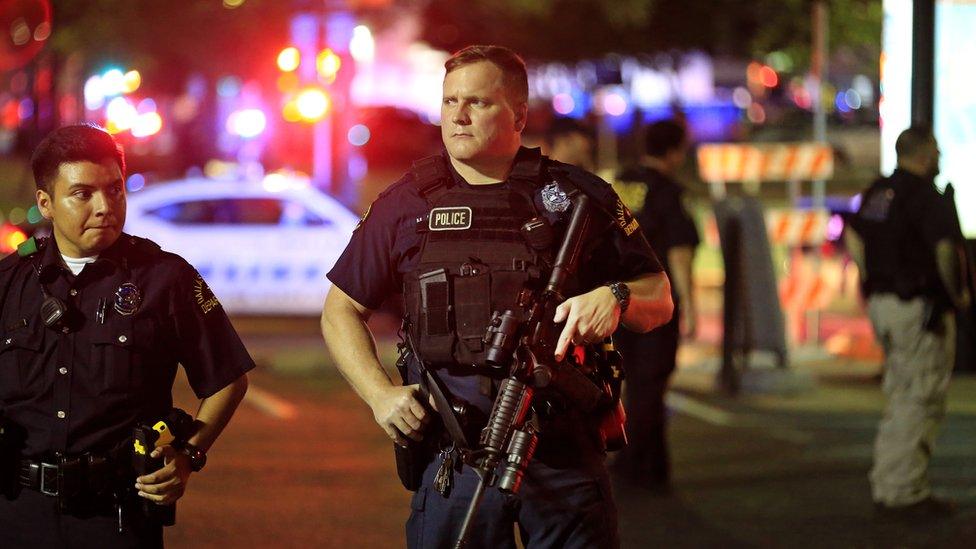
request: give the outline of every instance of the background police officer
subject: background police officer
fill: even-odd
[[[874,462],[870,475],[873,497],[880,515],[910,517],[947,514],[954,508],[950,502],[932,497],[927,472],[937,430],[945,416],[946,394],[954,359],[956,330],[953,309],[965,310],[970,299],[962,282],[961,253],[953,218],[955,212],[934,186],[934,177],[938,174],[939,152],[937,143],[929,128],[910,127],[896,139],[897,168],[890,177],[877,179],[863,194],[861,206],[850,222],[857,234],[848,231],[845,239],[862,275],[862,287],[867,299],[868,313],[885,353],[883,388],[887,402],[875,441]]]
[[[697,317],[693,301],[692,265],[695,250],[700,241],[694,222],[683,201],[684,188],[674,177],[685,161],[688,145],[685,127],[673,120],[660,120],[648,126],[645,135],[646,148],[639,165],[622,170],[617,179],[617,188],[628,200],[651,246],[661,258],[671,284],[675,313],[668,323],[646,334],[621,331],[614,337],[627,373],[625,396],[629,445],[616,456],[613,469],[622,477],[633,483],[653,491],[666,494],[670,491],[670,461],[666,436],[666,417],[664,399],[671,375],[675,368],[679,336],[694,337]]]
[[[125,164],[122,148],[105,130],[83,125],[60,128],[41,141],[32,158],[38,208],[52,224],[53,237],[40,241],[30,240],[0,263],[0,409],[3,413],[6,498],[0,499],[0,547],[154,547],[163,545],[160,522],[143,518],[144,501],[170,505],[184,494],[190,474],[204,466],[206,453],[233,414],[247,389],[246,371],[255,366],[219,304],[199,274],[188,263],[147,240],[122,233],[126,213]],[[172,410],[171,389],[179,362],[200,401],[189,443],[178,450],[167,444],[150,451],[164,466],[137,478],[132,474],[133,430],[138,423],[153,424]]]
[[[544,152],[551,159],[576,166],[593,173],[595,167],[594,162],[595,136],[593,130],[577,120],[566,118],[558,118],[553,120],[545,132],[544,141],[545,147]]]
[[[437,432],[424,432],[432,418],[419,396],[417,361],[412,361],[403,386],[392,383],[380,363],[365,320],[402,285],[410,323],[406,328],[425,364],[441,364],[436,373],[451,396],[487,416],[494,396],[492,378],[484,371],[481,341],[496,303],[515,303],[518,291],[510,282],[538,283],[531,252],[520,236],[519,225],[540,211],[558,227],[569,206],[563,185],[576,185],[615,215],[616,224],[587,242],[594,261],[585,261],[576,277],[577,289],[557,310],[554,322],[563,323],[555,355],[561,360],[574,344],[600,343],[622,323],[632,330],[646,331],[667,321],[672,311],[668,281],[632,217],[607,184],[577,168],[552,162],[520,144],[527,113],[527,79],[523,61],[511,51],[497,46],[472,46],[457,53],[446,62],[442,109],[442,136],[447,152],[423,163],[435,173],[417,168],[379,195],[329,277],[334,284],[325,302],[322,322],[324,338],[341,372],[373,412],[378,425],[399,444],[428,437],[440,445],[441,455],[426,462],[407,525],[409,547],[441,547],[453,544],[478,479],[470,469],[450,466],[456,458]],[[514,547],[512,522],[519,522],[523,540],[528,547],[596,547],[617,545],[616,514],[605,469],[598,422],[564,405],[543,424],[539,444],[517,501],[489,489],[473,525],[470,547]],[[453,225],[429,214],[433,211],[469,211],[470,216]],[[552,183],[556,171],[564,181]],[[628,281],[611,288],[604,283]]]

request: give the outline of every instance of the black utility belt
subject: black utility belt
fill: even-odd
[[[46,459],[20,459],[18,471],[18,482],[21,486],[51,497],[68,498],[80,496],[105,494],[117,485],[121,477],[118,458],[109,454],[86,453],[74,457],[58,456]]]

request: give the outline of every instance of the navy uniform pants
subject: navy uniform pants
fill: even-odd
[[[628,446],[620,451],[614,463],[614,471],[627,479],[649,488],[667,488],[670,482],[670,459],[666,437],[667,418],[664,400],[671,375],[675,368],[679,337],[679,316],[677,310],[670,322],[643,335],[621,329],[614,336],[615,346],[622,356],[626,376],[624,398],[627,421]]]
[[[606,470],[601,466],[588,470],[577,468],[555,469],[533,459],[526,472],[522,486],[517,496],[504,496],[494,487],[488,488],[473,523],[466,547],[473,548],[512,549],[516,547],[513,523],[518,523],[521,540],[526,549],[559,548],[619,548],[616,511]],[[407,544],[410,549],[453,548],[479,478],[467,465],[461,474],[455,471],[453,489],[446,499],[431,486],[441,460],[439,456],[425,469],[423,484],[411,500],[412,512],[406,524]]]
[[[46,496],[35,491],[23,489],[13,501],[0,495],[0,547],[7,549],[76,549],[162,548],[163,544],[162,527],[157,524],[146,524],[135,516],[135,512],[124,513],[125,525],[123,533],[118,533],[117,520],[113,507],[107,505],[95,512],[78,516],[60,513],[56,498]]]

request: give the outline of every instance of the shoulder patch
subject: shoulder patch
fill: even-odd
[[[618,228],[628,237],[640,228],[640,225],[629,209],[620,198],[617,198],[614,220]]]
[[[196,276],[192,284],[192,291],[194,299],[204,315],[221,306],[218,300],[201,275],[196,271]]]

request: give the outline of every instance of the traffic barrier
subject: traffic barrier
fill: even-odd
[[[833,150],[829,145],[813,142],[803,143],[752,144],[705,144],[698,147],[698,164],[700,177],[708,183],[745,182],[824,180],[831,178],[833,174],[834,163]]]
[[[793,246],[819,245],[825,241],[827,226],[830,215],[829,211],[825,210],[771,209],[766,212],[766,220],[770,241],[776,244],[783,244]]]

